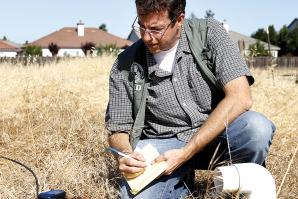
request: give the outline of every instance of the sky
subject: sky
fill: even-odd
[[[75,27],[80,20],[84,22],[86,27],[98,27],[102,24],[106,24],[108,32],[126,39],[131,30],[131,25],[136,15],[134,0],[0,0],[0,5],[1,9],[0,16],[0,40],[5,36],[10,40],[17,43],[31,42],[60,29],[64,27]],[[205,16],[206,10],[211,10],[215,14],[214,18],[220,21],[226,20],[232,30],[249,36],[259,28],[265,28],[269,25],[274,25],[277,31],[284,25],[288,25],[296,18],[298,18],[298,0],[282,0],[226,0],[222,1],[216,0],[187,0],[186,13],[186,17],[190,17],[191,12],[201,18]]]

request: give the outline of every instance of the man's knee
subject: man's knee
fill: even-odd
[[[245,128],[244,129],[245,131],[252,140],[255,140],[257,145],[262,145],[260,146],[261,148],[263,144],[271,144],[272,138],[275,131],[275,127],[274,124],[263,115],[259,113],[251,111],[247,111],[249,112],[244,113],[242,120],[244,120],[246,124]],[[254,146],[257,147],[259,146]]]
[[[252,162],[262,164],[266,157],[268,153],[269,147],[271,145],[273,136],[275,129],[274,124],[264,116],[258,112],[249,111],[239,116],[230,126],[228,126],[232,128],[228,132],[229,141],[231,145],[232,153],[243,156],[243,162]]]

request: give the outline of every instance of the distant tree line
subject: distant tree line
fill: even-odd
[[[270,25],[268,28],[269,34],[270,44],[275,45],[281,48],[279,52],[279,56],[298,56],[298,26],[294,29],[293,30],[289,30],[287,26],[285,24],[278,32],[274,27],[274,25]],[[250,36],[258,40],[260,40],[257,42],[249,46],[249,50],[251,51],[253,57],[258,56],[269,56],[270,54],[269,49],[266,49],[264,45],[260,41],[269,42],[268,41],[268,37],[267,32],[264,28],[260,28]],[[211,9],[205,11],[204,19],[205,18],[214,18],[215,14]],[[193,13],[191,13],[190,18],[192,19],[198,17]]]
[[[270,43],[274,45],[278,46],[282,49],[279,52],[279,56],[298,56],[298,26],[294,29],[293,30],[289,30],[287,26],[285,24],[278,32],[274,27],[274,25],[270,25],[268,28],[269,32]],[[264,28],[260,28],[250,36],[261,41],[268,42],[267,36],[268,38],[267,32]]]

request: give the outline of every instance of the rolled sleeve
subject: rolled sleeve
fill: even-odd
[[[106,128],[112,133],[119,131],[129,131],[132,127],[133,123],[132,110],[132,103],[133,89],[128,79],[128,71],[120,70],[118,65],[118,61],[117,59],[113,66],[110,74],[109,85],[109,100],[106,112],[105,121]]]
[[[242,76],[246,76],[250,84],[252,84],[254,80],[244,59],[241,55],[238,48],[236,44],[230,37],[228,33],[224,28],[221,23],[213,19],[208,19],[208,34],[207,36],[209,47],[212,52],[213,56],[213,60],[215,64],[216,68],[216,77],[221,86],[223,87],[230,81],[237,78]]]

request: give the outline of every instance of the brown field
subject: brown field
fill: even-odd
[[[19,161],[31,168],[38,177],[41,192],[53,189],[62,189],[66,191],[69,198],[115,198],[117,194],[116,182],[119,178],[115,163],[105,151],[107,133],[104,129],[104,117],[108,96],[108,74],[114,58],[107,56],[99,58],[76,59],[42,67],[34,66],[13,66],[0,64],[0,87],[1,91],[0,100],[0,155]],[[298,144],[298,84],[294,82],[298,73],[298,68],[294,69],[284,69],[264,70],[256,69],[252,71],[257,81],[252,88],[254,103],[253,109],[261,112],[273,120],[277,127],[276,133],[267,163],[267,167],[276,180],[276,187],[280,192],[278,198],[285,199],[298,198],[298,155],[294,154]],[[0,159],[0,198],[36,198],[36,188],[34,178],[30,172],[19,165],[5,159]]]

